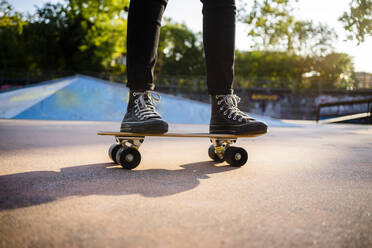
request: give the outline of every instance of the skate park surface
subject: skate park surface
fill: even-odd
[[[210,143],[208,139],[196,138],[146,138],[140,149],[142,156],[142,163],[133,171],[124,170],[110,161],[107,151],[114,138],[95,135],[98,130],[118,130],[120,122],[25,120],[1,119],[0,127],[0,247],[372,247],[372,127],[367,125],[318,125],[312,122],[299,122],[285,126],[271,126],[268,135],[251,139],[238,139],[237,145],[245,148],[249,155],[247,164],[240,168],[229,167],[226,163],[216,164],[209,159],[207,152]],[[209,125],[189,124],[171,124],[170,132],[206,132]]]

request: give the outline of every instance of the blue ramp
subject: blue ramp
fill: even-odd
[[[46,82],[29,87],[0,94],[0,118],[25,119],[60,120],[112,121],[121,121],[126,109],[129,96],[129,90],[122,84],[114,83],[91,77],[79,75]],[[209,124],[210,116],[210,105],[179,97],[163,94],[161,94],[161,101],[157,107],[157,110],[167,122],[174,123],[197,124]],[[271,126],[293,126],[293,125],[267,117],[252,115],[255,118],[266,122]]]
[[[2,118],[25,119],[62,120],[79,120],[102,121],[121,121],[125,112],[127,106],[129,90],[122,84],[112,83],[107,81],[85,76],[76,76],[48,82],[35,86],[0,94],[0,113]],[[165,94],[161,94],[162,99],[157,109],[166,121],[174,123],[208,123],[210,118],[210,105],[186,99]]]

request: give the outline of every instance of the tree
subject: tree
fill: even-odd
[[[272,51],[259,51],[241,52],[237,51],[236,56],[235,68],[238,86],[247,87],[292,88],[294,89],[302,87],[302,75],[307,72],[312,70],[313,60],[309,57],[305,57],[286,52]]]
[[[271,51],[261,51],[239,52],[236,53],[236,72],[238,85],[242,87],[249,87],[290,88],[294,90],[303,89],[315,89],[321,86],[321,88],[333,89],[335,88],[352,89],[355,83],[354,74],[354,69],[352,59],[349,55],[342,53],[333,53],[323,56],[301,56],[285,52]],[[305,76],[307,74],[310,76]]]
[[[337,37],[336,32],[325,24],[321,23],[315,24],[311,21],[295,21],[289,29],[288,35],[286,38],[290,46],[287,47],[287,51],[302,55],[309,56],[318,56],[327,54],[333,50],[333,44]]]
[[[107,0],[103,1],[89,0],[68,0],[67,14],[72,22],[72,26],[77,25],[79,28],[85,35],[78,46],[81,53],[87,52],[92,54],[101,65],[102,67],[107,69],[111,67],[113,61],[121,54],[125,53],[126,31],[126,22],[124,8],[129,5],[129,0]]]
[[[355,83],[353,76],[354,70],[354,66],[352,62],[352,58],[348,54],[342,53],[331,53],[325,56],[318,57],[315,63],[314,62],[314,67],[315,71],[319,72],[319,76],[315,79],[321,82],[323,88],[329,88],[327,89],[337,88],[352,89]]]
[[[310,21],[306,21],[296,20],[292,13],[291,3],[297,0],[255,0],[252,7],[248,10],[245,5],[239,13],[239,20],[248,25],[249,29],[248,35],[252,37],[255,43],[255,49],[266,50],[284,50],[291,53],[295,53],[305,55],[323,55],[332,50],[332,43],[337,37],[336,32],[325,24],[315,24]]]
[[[26,64],[23,57],[24,48],[22,45],[22,37],[24,29],[28,24],[28,22],[24,21],[22,14],[14,10],[12,6],[5,0],[1,0],[0,5],[0,69],[5,70],[14,69],[12,68],[20,66],[24,67]]]
[[[244,7],[240,9],[239,15],[239,19],[244,23],[248,24],[249,29],[248,35],[255,39],[257,49],[260,45],[264,49],[277,45],[281,42],[283,37],[286,35],[289,30],[289,26],[293,25],[294,19],[290,14],[290,8],[289,4],[290,0],[254,0],[252,5],[248,11],[245,7],[248,5],[243,4]]]
[[[356,39],[358,42],[358,44],[365,41],[366,36],[372,36],[372,0],[351,0],[350,5],[350,12],[344,12],[342,16],[338,19],[343,23],[345,30],[350,34],[346,37],[350,40]]]
[[[26,54],[32,58],[32,62],[30,70],[50,71],[69,70],[73,64],[73,62],[68,60],[70,54],[72,54],[71,50],[67,50],[66,48],[69,43],[64,42],[64,35],[69,28],[69,21],[66,12],[66,7],[60,3],[54,4],[47,3],[42,8],[38,8],[35,15],[31,16],[29,21],[30,23],[23,34],[24,44],[27,50]],[[71,37],[72,41],[76,37]]]
[[[157,70],[158,74],[173,75],[201,75],[205,74],[203,47],[200,33],[196,34],[184,24],[176,23],[169,19],[165,19],[166,24],[162,27],[159,42],[159,54]]]
[[[37,9],[36,13],[26,19],[20,14],[14,11],[12,7],[4,0],[0,1],[0,17],[1,37],[0,46],[1,69],[12,67],[23,70],[38,71],[73,71],[77,72],[94,71],[114,71],[125,72],[125,65],[115,64],[115,59],[126,52],[125,40],[126,36],[126,16],[124,9],[128,4],[130,0],[109,0],[105,1],[83,0],[67,0],[63,3],[52,4],[48,3]]]

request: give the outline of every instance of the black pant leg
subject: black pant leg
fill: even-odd
[[[203,4],[203,38],[206,61],[207,80],[208,90],[208,94],[228,94],[232,92],[232,86],[234,78],[234,61],[235,43],[236,9],[235,0],[201,0]]]
[[[128,16],[127,39],[127,76],[128,78],[127,87],[133,90],[154,90],[154,70],[156,62],[162,16],[167,4],[167,0],[131,0],[130,3]]]

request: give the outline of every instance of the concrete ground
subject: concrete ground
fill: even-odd
[[[114,138],[95,135],[97,130],[117,130],[120,123],[10,120],[0,120],[0,247],[332,247],[372,247],[372,127],[352,125],[324,125],[306,124],[295,127],[273,127],[267,135],[258,138],[238,140],[238,144],[248,150],[249,160],[243,168],[233,168],[211,162],[207,154],[209,139],[147,138],[141,148],[142,162],[138,168],[132,171],[126,171],[112,163],[107,156],[107,150]],[[171,125],[171,131],[199,132],[207,130],[208,126],[184,125]]]

